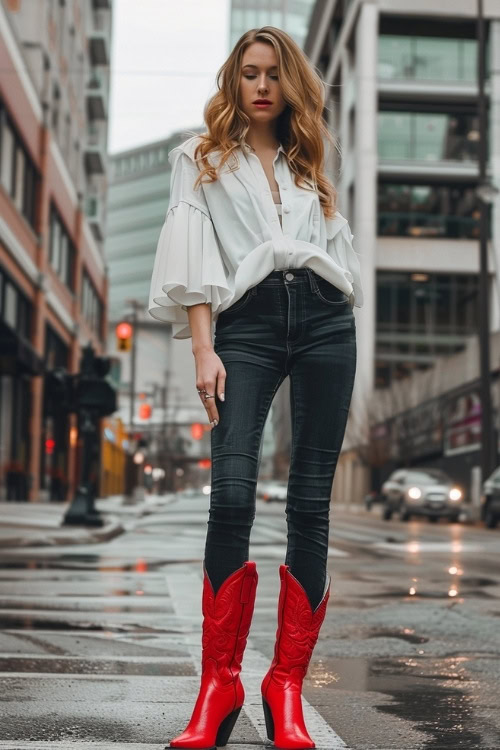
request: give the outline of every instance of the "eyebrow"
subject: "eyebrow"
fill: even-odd
[[[253,64],[246,64],[242,67],[244,68],[249,67],[257,69],[259,67]],[[269,70],[276,69],[277,69],[278,65],[274,65],[269,67]]]

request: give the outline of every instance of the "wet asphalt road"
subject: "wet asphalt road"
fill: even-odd
[[[0,749],[126,748],[132,750],[160,749],[187,724],[199,683],[201,566],[209,498],[181,499],[129,524],[126,533],[103,545],[8,550],[0,554]],[[500,748],[500,565],[500,532],[441,522],[382,522],[378,510],[357,515],[332,510],[330,572],[333,578],[330,605],[304,686],[306,721],[319,750],[340,748],[363,749]],[[259,686],[273,653],[279,564],[284,559],[286,539],[283,504],[259,504],[252,536],[251,559],[256,559],[260,577],[251,635],[244,659],[242,676],[248,697],[226,750],[253,750],[266,745]]]

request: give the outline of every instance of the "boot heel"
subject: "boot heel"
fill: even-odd
[[[262,698],[264,714],[267,734],[269,740],[274,742],[274,723],[271,710],[267,702]]]
[[[225,718],[220,724],[216,738],[216,747],[222,747],[226,745],[229,739],[237,719],[241,710],[241,706]]]

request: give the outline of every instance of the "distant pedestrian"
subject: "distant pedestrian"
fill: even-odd
[[[323,121],[324,84],[298,45],[283,30],[267,25],[242,35],[217,75],[218,91],[205,106],[206,133],[188,139],[168,153],[172,169],[169,207],[159,239],[151,283],[149,311],[154,318],[171,323],[175,339],[192,337],[197,389],[211,421],[212,477],[208,530],[204,557],[202,671],[200,691],[187,729],[169,743],[176,748],[211,748],[226,744],[245,699],[240,677],[241,663],[252,618],[257,584],[256,563],[248,560],[250,532],[255,515],[257,482],[263,429],[273,398],[284,379],[289,375],[291,390],[292,445],[286,510],[288,541],[285,563],[280,568],[281,587],[274,658],[261,686],[268,737],[279,749],[315,747],[305,726],[301,698],[302,684],[326,611],[331,586],[327,568],[331,488],[347,422],[356,368],[356,329],[352,306],[363,306],[359,261],[347,220],[336,210],[336,190],[324,173],[325,139],[336,145]]]

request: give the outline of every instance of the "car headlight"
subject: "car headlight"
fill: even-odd
[[[421,490],[417,487],[410,487],[408,491],[408,496],[412,499],[418,499],[420,498],[422,494]]]
[[[449,493],[449,499],[453,501],[457,501],[461,499],[462,495],[462,492],[457,488],[452,488]]]

